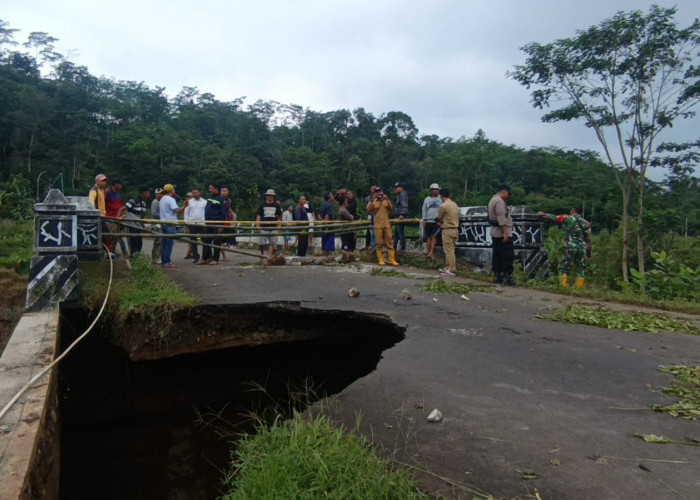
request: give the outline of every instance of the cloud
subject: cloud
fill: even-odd
[[[30,31],[45,31],[60,39],[59,50],[78,49],[75,63],[86,65],[93,74],[166,87],[169,95],[175,95],[184,86],[196,87],[225,101],[248,95],[248,102],[263,99],[296,104],[318,111],[363,108],[376,115],[390,111],[402,111],[411,116],[422,133],[457,138],[484,130],[490,139],[522,147],[555,145],[564,148],[599,149],[593,134],[580,123],[543,124],[540,120],[541,112],[530,107],[528,91],[505,77],[506,72],[525,60],[519,48],[531,41],[547,42],[572,35],[622,10],[647,9],[653,2],[665,6],[678,5],[677,21],[685,27],[698,15],[695,0],[590,0],[583,6],[558,0],[493,0],[487,3],[465,0],[434,0],[426,3],[409,0],[261,0],[257,2],[213,0],[206,2],[125,0],[118,2],[26,0],[5,5],[2,14],[12,27],[24,30],[17,39],[21,42]],[[691,139],[696,132],[692,126],[676,126],[672,132]]]

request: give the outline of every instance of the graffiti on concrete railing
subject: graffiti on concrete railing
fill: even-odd
[[[97,243],[98,239],[98,225],[93,223],[87,224],[78,224],[78,231],[80,234],[80,245],[93,245]]]
[[[54,220],[50,219],[42,222],[40,226],[40,246],[45,247],[73,247],[72,221],[68,220]],[[64,225],[70,232],[64,230]]]
[[[524,224],[525,230],[525,236],[524,245],[529,246],[542,246],[542,228],[541,224]]]

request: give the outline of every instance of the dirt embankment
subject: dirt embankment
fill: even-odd
[[[28,280],[28,276],[19,274],[13,269],[0,268],[0,290],[2,290],[2,300],[0,300],[0,355],[1,355],[11,335],[18,320],[24,312],[25,298]]]

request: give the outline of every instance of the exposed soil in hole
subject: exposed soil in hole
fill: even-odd
[[[128,319],[124,327],[113,328],[107,323],[103,329],[114,344],[123,347],[132,360],[149,360],[230,347],[262,345],[324,338],[331,339],[369,335],[373,330],[396,329],[387,315],[334,310],[321,310],[303,307],[297,302],[273,302],[256,304],[204,305],[176,311],[159,323],[157,331],[144,331],[142,318]]]
[[[0,355],[1,355],[16,325],[24,311],[28,276],[19,274],[14,269],[0,268],[0,290],[2,290],[2,299],[0,302]]]
[[[310,332],[320,327],[324,332],[311,339],[260,346],[230,348],[157,360],[132,362],[123,350],[111,344],[101,335],[88,336],[61,365],[62,425],[60,498],[65,499],[95,498],[108,499],[211,499],[219,496],[222,472],[227,467],[232,437],[222,439],[213,427],[197,423],[197,412],[205,414],[205,421],[227,422],[231,429],[250,430],[247,415],[275,405],[288,409],[296,404],[292,392],[305,392],[305,387],[312,387],[317,398],[337,393],[354,381],[376,369],[382,351],[403,339],[403,329],[379,317],[363,317],[355,313],[329,313],[323,322],[323,312],[316,312],[313,317],[298,315],[294,324],[278,323],[267,317],[268,326],[277,332],[299,327],[300,320]],[[86,321],[83,311],[62,309],[61,342],[64,348],[80,333]],[[353,336],[332,336],[335,330],[356,332]],[[198,323],[191,323],[190,330],[197,331]],[[266,392],[252,389],[256,385],[264,387]],[[218,412],[220,419],[211,417]]]

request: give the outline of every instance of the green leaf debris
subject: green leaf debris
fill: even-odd
[[[536,315],[534,318],[595,326],[603,328],[616,329],[627,331],[637,331],[654,334],[663,331],[674,332],[678,331],[700,336],[700,328],[688,321],[679,321],[665,314],[631,311],[613,311],[603,307],[592,307],[580,305],[569,305],[562,309],[557,309]]]

